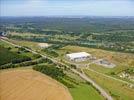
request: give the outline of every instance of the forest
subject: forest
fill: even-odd
[[[9,38],[25,40],[41,42],[45,42],[58,44],[77,45],[89,47],[98,48],[115,51],[125,52],[134,53],[134,18],[132,17],[92,17],[74,18],[54,17],[2,17],[1,20],[2,18],[0,25],[0,32],[6,32]],[[24,34],[25,33],[29,33],[36,34],[36,36],[30,35],[32,36],[26,37],[28,36],[23,37],[22,34]],[[10,34],[8,34],[13,32],[15,32],[20,34],[20,35]]]

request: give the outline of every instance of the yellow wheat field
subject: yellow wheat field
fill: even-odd
[[[5,71],[1,71],[0,74],[0,100],[72,100],[72,98],[67,89],[61,84],[56,81],[45,75],[35,71],[31,69],[26,69],[28,70],[23,69],[19,70],[13,69],[14,70]]]

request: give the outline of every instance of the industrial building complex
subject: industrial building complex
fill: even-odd
[[[80,52],[76,53],[66,54],[67,58],[68,58],[72,61],[83,61],[91,57],[91,54],[89,54],[85,52]]]

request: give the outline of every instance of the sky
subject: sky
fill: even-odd
[[[134,16],[134,0],[0,0],[0,16],[71,16],[92,16]]]

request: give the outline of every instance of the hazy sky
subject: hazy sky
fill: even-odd
[[[98,16],[134,16],[134,0],[0,0],[0,15],[3,16],[42,16],[59,15],[81,15]]]

